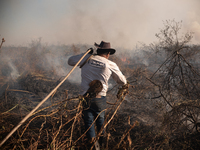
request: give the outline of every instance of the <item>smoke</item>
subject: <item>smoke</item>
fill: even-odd
[[[53,79],[60,80],[64,78],[70,71],[73,67],[68,65],[68,59],[73,53],[72,46],[65,46],[67,45],[59,46],[48,46],[41,43],[41,40],[32,43],[30,47],[2,47],[0,55],[0,69],[1,67],[0,76],[6,81],[12,80],[16,80],[20,75],[25,75],[28,73],[34,73],[43,74]],[[81,75],[80,68],[76,68],[69,77],[68,79],[70,82],[79,84],[81,81]],[[85,52],[88,49],[84,49]]]
[[[11,70],[11,71],[10,75],[13,80],[17,79],[20,75],[16,67],[13,63],[9,61],[8,64]]]
[[[187,28],[188,32],[192,32],[194,33],[193,38],[193,43],[198,44],[199,44],[200,38],[200,20],[199,15],[197,14],[200,14],[200,10],[198,10],[198,13],[194,11],[188,12],[186,16],[187,23],[185,23],[183,27],[186,31]]]
[[[45,61],[44,59],[45,64],[43,66],[44,70],[48,71],[52,69],[53,69],[57,77],[64,77],[69,73],[72,68],[72,67],[67,64],[68,58],[71,56],[65,56],[63,52],[63,54],[58,54],[58,53],[56,54],[45,54]],[[68,78],[69,81],[73,83],[81,83],[81,70],[78,68],[76,68],[71,74]],[[52,53],[52,51],[50,52]]]
[[[1,75],[5,76],[6,78],[6,80],[10,80],[10,79],[14,80],[18,78],[20,75],[17,68],[13,62],[12,62],[11,58],[5,55],[1,55],[0,60]]]
[[[44,60],[45,62],[44,66],[43,64],[44,69],[48,71],[49,69],[53,69],[56,73],[56,75],[60,77],[66,75],[67,73],[66,67],[64,66],[62,60],[64,58],[57,57],[59,56],[49,54],[45,54],[45,58],[44,56],[45,60]]]
[[[200,12],[199,8],[200,4],[200,0],[155,0],[151,1],[147,0],[123,0],[125,1],[117,0],[95,0],[97,1],[89,0],[82,1],[80,0],[73,1],[69,0],[60,0],[56,1],[50,0],[35,1],[17,0],[1,0],[0,5],[0,38],[4,37],[6,41],[3,46],[8,46],[12,45],[17,46],[25,46],[38,38],[47,45],[56,44],[60,45],[64,44],[69,45],[76,44],[91,45],[95,42],[99,43],[103,40],[111,42],[111,47],[116,48],[123,48],[132,51],[136,49],[138,43],[143,43],[147,44],[157,40],[155,36],[163,26],[163,21],[170,19],[174,19],[177,21],[183,21],[183,32],[190,31],[194,33],[193,43],[198,43],[200,40],[200,20],[199,16]],[[37,67],[47,71],[51,70],[58,76],[65,76],[68,72],[70,68],[66,63],[69,56],[66,56],[63,49],[52,48],[48,47],[49,52],[44,50],[40,45],[33,45],[38,43],[32,43],[32,49],[30,48],[27,53],[29,56],[22,53],[15,58],[27,63],[24,64],[34,65],[30,62],[37,62]],[[13,59],[7,59],[6,63],[9,67],[12,73],[10,73],[12,78],[16,78],[22,71],[17,67]],[[70,77],[69,79],[75,82],[80,82],[80,69],[77,68]],[[14,52],[14,56],[18,52]],[[148,62],[142,62],[146,64]],[[14,58],[9,56],[7,57]]]
[[[55,1],[51,0],[33,1],[17,0],[19,1],[11,0],[9,1],[3,0],[1,2],[0,16],[1,36],[5,38],[7,45],[24,45],[35,39],[42,37],[43,41],[50,44],[92,44],[95,42],[99,42],[103,40],[111,42],[111,47],[120,47],[127,48],[131,50],[135,48],[137,43],[140,42],[148,44],[156,40],[155,35],[163,25],[163,21],[170,19],[174,19],[178,21],[183,21],[185,31],[192,30],[195,34],[195,40],[198,41],[200,35],[199,30],[199,26],[200,20],[198,19],[200,2],[197,0],[155,0],[151,1],[147,0],[123,0],[125,1],[117,0],[95,0],[97,1],[87,0],[83,1],[79,0],[74,1],[66,0],[61,0]],[[189,16],[192,12],[196,17]]]

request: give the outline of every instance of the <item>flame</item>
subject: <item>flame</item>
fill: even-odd
[[[126,62],[124,63],[130,64],[130,60],[129,60],[125,57],[120,59],[122,60],[120,61]]]

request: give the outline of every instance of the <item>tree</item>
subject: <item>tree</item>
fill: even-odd
[[[159,93],[163,99],[165,103],[164,107],[167,108],[163,123],[169,128],[171,132],[175,133],[186,132],[190,132],[197,131],[200,123],[200,99],[199,101],[200,93],[200,83],[199,85],[200,78],[199,69],[194,66],[198,66],[197,61],[194,60],[196,55],[199,55],[199,46],[189,44],[192,38],[193,33],[186,33],[180,37],[181,25],[182,22],[177,22],[173,20],[169,20],[164,23],[164,27],[156,36],[159,41],[157,44],[152,44],[148,47],[158,54],[164,55],[166,59],[163,62],[157,70],[151,77],[149,80],[154,84],[159,87]]]

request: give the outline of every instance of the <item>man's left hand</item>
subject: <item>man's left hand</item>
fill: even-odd
[[[91,50],[90,51],[89,54],[93,54],[93,48],[89,48],[87,51]]]

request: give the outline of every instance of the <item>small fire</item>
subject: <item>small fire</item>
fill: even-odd
[[[126,62],[124,63],[130,64],[130,60],[129,60],[125,57],[120,59],[122,60],[120,61]]]

